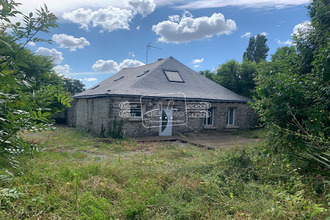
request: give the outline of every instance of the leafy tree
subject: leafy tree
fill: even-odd
[[[257,63],[248,61],[242,63],[238,63],[238,62],[234,60],[230,60],[217,68],[216,73],[209,71],[211,70],[200,71],[200,74],[231,90],[240,95],[252,98],[254,93],[255,85],[254,79],[257,75]]]
[[[227,62],[218,67],[216,71],[218,76],[218,80],[217,82],[221,85],[237,93],[240,93],[241,91],[240,84],[239,86],[240,76],[240,65],[237,61],[233,60],[231,60]]]
[[[238,63],[238,62],[234,60],[230,60],[220,66],[217,70],[216,74],[212,73],[204,73],[206,77],[211,79],[221,85],[240,95],[252,98],[254,91],[255,85],[254,78],[257,74],[257,65],[255,62],[251,62],[247,61],[242,63]]]
[[[248,97],[252,98],[254,94],[255,90],[255,83],[254,78],[257,76],[258,72],[258,66],[255,62],[249,61],[247,61],[240,64],[241,68],[240,66],[240,90],[241,90],[238,94]]]
[[[243,55],[243,60],[246,61],[253,61],[257,63],[258,63],[261,61],[265,61],[267,57],[267,54],[269,50],[269,47],[266,45],[267,39],[265,36],[266,35],[259,34],[256,36],[254,36],[250,38],[248,47],[247,48]]]
[[[203,75],[219,84],[240,95],[252,98],[255,92],[255,78],[258,74],[258,64],[262,63],[266,59],[269,49],[266,44],[267,38],[263,35],[259,34],[255,37],[250,37],[249,44],[243,56],[243,62],[239,64],[236,60],[231,60],[223,64],[217,68],[216,73],[214,73],[209,70],[204,71],[200,71],[200,74]]]
[[[269,51],[269,47],[266,45],[267,39],[265,35],[259,34],[256,36],[255,47],[254,56],[254,60],[257,64],[258,63],[263,60],[266,60],[268,51]]]
[[[214,81],[217,81],[217,75],[213,72],[210,71],[210,70],[206,70],[204,71],[200,71],[199,73],[204,76]]]
[[[10,45],[13,50],[8,50],[8,47],[4,44],[0,44],[1,55],[15,60],[15,68],[19,68],[21,70],[15,74],[19,75],[22,80],[29,83],[31,89],[36,89],[41,88],[46,84],[57,85],[61,85],[62,81],[61,77],[53,71],[54,65],[50,57],[44,56],[38,56],[34,54],[31,50],[25,48],[21,48],[23,45],[12,42]],[[13,37],[7,36],[8,41],[14,41]]]
[[[281,127],[286,127],[287,123],[291,118],[291,116],[287,114],[289,106],[296,109],[300,109],[300,101],[303,97],[303,89],[302,85],[296,82],[299,78],[298,72],[292,70],[296,70],[296,63],[290,62],[296,54],[291,54],[291,58],[286,52],[287,57],[282,55],[286,48],[278,48],[277,52],[272,57],[272,62],[264,63],[259,66],[259,72],[257,78],[258,85],[256,89],[259,98],[254,106],[262,118],[260,119],[265,122],[274,123]]]
[[[11,22],[10,18],[22,13],[15,9],[20,4],[10,0],[0,0],[1,9],[0,18],[3,22],[0,26],[1,33],[0,40],[0,118],[0,154],[1,160],[8,160],[15,167],[15,160],[10,155],[36,150],[26,143],[19,137],[19,133],[28,130],[34,130],[47,129],[51,128],[49,118],[50,114],[61,110],[63,106],[68,106],[71,100],[60,85],[60,79],[52,70],[52,62],[47,58],[34,55],[24,47],[30,41],[45,41],[36,37],[36,34],[40,32],[49,32],[51,28],[57,27],[55,23],[57,19],[53,14],[49,12],[46,6],[42,7],[35,14],[23,15],[24,24]],[[7,34],[8,29],[12,29],[12,35]],[[61,103],[60,107],[57,103]]]
[[[85,89],[84,90],[85,85],[79,80],[73,78],[63,77],[62,79],[62,83],[64,90],[68,92],[72,95],[74,95],[84,91]]]
[[[297,54],[299,58],[297,62],[298,62],[300,67],[299,71],[301,75],[305,75],[310,73],[312,71],[313,67],[314,53],[316,49],[315,47],[315,43],[313,37],[311,37],[313,32],[313,27],[310,22],[305,21],[303,24],[304,27],[300,29],[293,35],[293,39],[295,43]]]
[[[294,46],[288,47],[290,46],[286,46],[278,48],[275,54],[271,55],[271,62],[265,65],[269,64],[273,67],[272,72],[284,72],[288,74],[295,73],[299,74],[299,69],[297,65],[298,61],[299,63],[299,58],[295,47]]]
[[[243,60],[246,61],[255,61],[254,57],[255,49],[255,36],[251,36],[253,37],[250,37],[248,46],[246,50],[246,52],[244,52],[243,56]]]
[[[254,103],[254,107],[261,116],[261,120],[267,124],[272,130],[273,143],[282,148],[286,152],[290,151],[288,155],[295,155],[299,158],[303,158],[307,169],[314,170],[318,167],[322,167],[315,170],[323,174],[329,175],[330,163],[329,148],[330,118],[330,107],[329,103],[330,97],[329,75],[330,51],[329,33],[330,27],[329,16],[330,6],[326,0],[314,0],[309,7],[312,27],[308,34],[295,36],[294,37],[296,47],[287,47],[279,48],[272,58],[271,62],[261,66],[259,72],[257,79],[258,85],[256,89],[258,97]]]

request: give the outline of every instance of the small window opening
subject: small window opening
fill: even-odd
[[[124,78],[124,76],[123,76],[119,77],[119,78],[114,80],[114,82],[118,81]]]
[[[140,77],[144,75],[150,71],[148,70],[147,70],[142,73],[136,76],[139,77]]]
[[[214,108],[209,108],[208,110],[210,113],[209,117],[206,117],[204,123],[205,126],[213,126],[214,124]]]
[[[131,117],[142,117],[142,114],[144,114],[146,110],[146,106],[144,105],[140,106],[142,105],[139,103],[135,103],[137,104],[132,105],[130,109],[130,113]]]
[[[167,71],[165,70],[164,72],[168,80],[168,81],[173,82],[185,83],[184,82],[182,78],[179,73],[180,72],[174,71]]]
[[[235,124],[235,108],[228,108],[227,121],[227,125],[232,126],[236,125]]]
[[[99,87],[101,85],[96,85],[92,87],[91,90],[93,90]]]

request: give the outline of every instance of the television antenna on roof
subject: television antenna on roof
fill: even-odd
[[[148,45],[147,43],[146,50],[146,64],[148,64],[148,53],[150,49],[150,48],[161,49],[163,48],[156,47],[151,45],[151,43],[149,43]]]

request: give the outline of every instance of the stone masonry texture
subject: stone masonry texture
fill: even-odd
[[[142,119],[138,117],[134,118],[124,118],[120,117],[120,104],[127,101],[131,103],[139,103],[141,98],[113,97],[100,97],[98,98],[80,98],[71,103],[72,107],[68,110],[68,125],[87,131],[94,133],[95,135],[108,134],[109,129],[113,126],[113,122],[123,120],[123,137],[159,136],[159,127],[144,127],[142,123]],[[212,108],[214,108],[214,117],[213,126],[205,126],[204,123],[205,119],[201,118],[188,118],[186,125],[172,126],[172,136],[190,132],[201,132],[207,130],[223,131],[233,129],[247,129],[255,127],[258,123],[258,116],[249,105],[245,103],[225,102],[210,102]],[[167,100],[151,99],[147,99],[143,101],[149,104],[143,107],[144,111],[148,111],[150,107],[154,107],[157,103],[162,102],[165,107]],[[227,126],[227,116],[229,108],[235,108],[234,126]],[[184,102],[176,100],[173,108],[180,106],[184,106]]]

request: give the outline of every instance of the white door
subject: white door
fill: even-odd
[[[159,136],[172,136],[172,108],[168,108],[166,109],[162,109],[160,119],[161,119],[160,121],[159,132]]]

